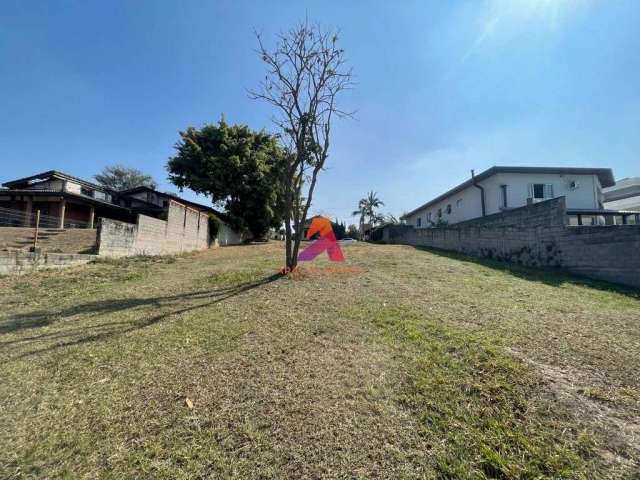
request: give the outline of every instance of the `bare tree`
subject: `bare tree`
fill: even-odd
[[[338,47],[338,32],[331,30],[325,31],[319,26],[305,21],[294,28],[278,35],[276,47],[272,52],[266,48],[260,35],[256,34],[259,46],[258,51],[268,70],[258,91],[249,92],[252,98],[266,101],[277,109],[273,120],[280,131],[281,139],[289,154],[284,174],[286,269],[291,272],[297,265],[297,258],[304,225],[313,197],[319,171],[323,169],[329,153],[332,120],[336,117],[347,117],[352,115],[337,107],[336,100],[339,94],[352,86],[352,72],[345,62],[344,50]]]

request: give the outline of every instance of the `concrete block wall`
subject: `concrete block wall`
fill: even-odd
[[[135,248],[138,232],[138,226],[133,224],[102,218],[98,227],[98,255],[117,257],[132,255]]]
[[[206,248],[210,246],[209,220],[207,215],[200,215],[198,224],[197,228],[197,232],[196,236],[198,248]]]
[[[391,228],[382,235],[386,242],[431,247],[531,266],[542,267],[560,267],[577,274],[640,288],[640,225],[568,227],[564,197],[554,199],[445,227],[416,229],[412,227]]]
[[[568,227],[563,236],[557,241],[562,254],[562,265],[572,272],[577,274],[632,286],[640,287],[640,225],[613,225],[609,226],[584,226]]]
[[[138,214],[137,224],[130,224],[108,219],[101,219],[98,237],[98,254],[102,256],[121,257],[119,256],[173,254],[209,248],[209,231],[208,216],[171,200],[166,221]]]
[[[179,246],[176,242],[172,242],[173,237],[169,236],[167,222],[162,220],[142,215],[138,215],[137,220],[137,231],[134,232],[134,240],[131,248],[135,253],[128,252],[127,255],[138,254],[155,254],[170,253],[179,251]]]
[[[9,274],[22,274],[41,269],[50,269],[70,267],[85,264],[93,261],[96,257],[95,255],[54,253],[35,253],[15,250],[17,251],[0,251],[0,274],[4,275]]]

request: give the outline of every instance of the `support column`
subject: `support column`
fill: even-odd
[[[90,207],[89,224],[89,228],[91,229],[95,228],[94,227],[95,210],[94,206],[92,206]]]
[[[63,198],[60,203],[59,208],[59,227],[60,229],[64,229],[65,212],[66,208],[66,200]]]
[[[25,227],[29,227],[31,223],[32,211],[33,206],[32,201],[32,197],[27,197],[26,199],[25,218],[23,224]]]

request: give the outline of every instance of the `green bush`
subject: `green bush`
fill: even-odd
[[[222,222],[217,217],[213,215],[209,215],[208,221],[209,231],[209,242],[212,243],[218,235]]]

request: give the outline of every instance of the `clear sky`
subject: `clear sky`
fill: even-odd
[[[628,0],[327,1],[89,1],[3,1],[0,5],[0,161],[2,182],[53,168],[87,179],[107,165],[117,163],[137,167],[157,177],[163,190],[177,190],[167,182],[164,166],[181,129],[217,121],[223,112],[227,121],[271,130],[269,107],[248,98],[246,90],[257,86],[264,69],[255,52],[254,28],[268,39],[305,17],[342,30],[341,40],[356,74],[358,85],[342,99],[344,107],[357,110],[357,119],[335,124],[334,146],[319,185],[312,211],[355,222],[349,215],[368,190],[375,190],[386,204],[382,211],[400,215],[465,180],[473,167],[479,172],[493,165],[599,166],[613,168],[616,178],[640,175],[640,1]]]

